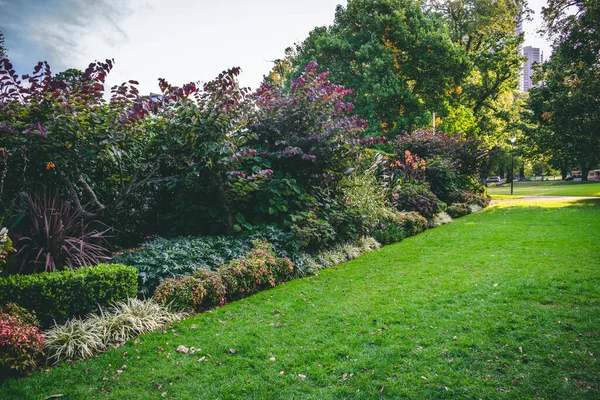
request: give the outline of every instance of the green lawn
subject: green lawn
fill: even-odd
[[[596,197],[600,196],[600,182],[569,182],[559,181],[555,182],[551,181],[549,182],[546,181],[542,182],[514,182],[513,195],[518,196],[581,196],[585,197],[589,196]],[[492,183],[487,189],[488,193],[494,198],[506,195],[510,195],[510,184],[506,184],[501,187],[495,187]]]
[[[63,393],[65,399],[109,398],[113,399],[200,398],[281,399],[462,398],[564,398],[599,398],[600,356],[600,203],[591,201],[524,202],[511,200],[406,240],[312,277],[295,281],[179,323],[171,329],[143,336],[141,340],[87,361],[64,365],[25,379],[7,381],[0,390],[1,399],[29,398],[40,399]],[[178,345],[202,349],[194,354],[176,352]]]

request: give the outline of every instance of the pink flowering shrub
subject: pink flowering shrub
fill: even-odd
[[[25,373],[37,366],[37,362],[44,354],[43,350],[44,346],[44,338],[37,327],[30,321],[26,321],[22,317],[4,312],[0,312],[0,372],[4,370],[11,370],[20,373]]]

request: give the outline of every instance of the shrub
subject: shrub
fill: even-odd
[[[124,300],[128,297],[137,295],[137,274],[134,268],[121,265],[107,264],[101,264],[94,267],[86,267],[73,271],[49,272],[27,275],[12,275],[0,279],[0,305],[11,301],[35,312],[40,321],[42,327],[49,327],[54,321],[61,323],[75,316],[81,316],[117,301]]]
[[[18,373],[25,373],[37,366],[37,361],[43,356],[44,338],[35,324],[31,323],[30,317],[21,318],[21,316],[2,311],[0,314],[0,376],[5,376],[11,371]],[[23,314],[24,310],[20,309],[17,314]],[[13,305],[8,308],[15,309]]]
[[[447,224],[453,221],[451,216],[446,212],[441,212],[437,214],[429,221],[429,226],[433,228],[434,227],[440,226],[446,224]]]
[[[396,187],[392,195],[395,208],[400,211],[414,211],[419,213],[429,219],[442,210],[442,204],[433,192],[432,192],[424,185],[418,185],[404,184]]]
[[[89,223],[84,223],[81,209],[77,207],[70,201],[61,201],[56,193],[46,193],[42,194],[25,195],[25,204],[20,212],[25,216],[23,225],[16,236],[15,245],[20,266],[19,273],[33,273],[43,271],[52,272],[67,267],[75,269],[85,265],[95,265],[104,260],[109,260],[108,251],[100,244],[108,230],[100,231],[93,229]]]
[[[256,241],[254,244],[254,249],[241,258],[233,260],[228,264],[220,268],[219,271],[227,292],[226,296],[229,301],[236,300],[250,295],[259,291],[272,287],[289,279],[294,271],[294,267],[291,261],[286,258],[278,258],[274,255],[272,246],[265,242]]]
[[[226,288],[220,274],[214,272],[200,269],[194,272],[193,277],[200,280],[202,283],[206,292],[203,303],[202,304],[203,308],[210,308],[223,305],[226,301]]]
[[[388,244],[397,242],[407,237],[415,235],[427,229],[428,225],[428,221],[420,214],[416,212],[398,212],[390,218],[385,220],[376,227],[373,232],[373,236],[379,243]]]
[[[327,220],[319,218],[313,211],[303,211],[290,216],[292,223],[291,230],[295,241],[304,251],[314,251],[330,245],[335,242],[337,238],[336,231],[332,225]]]
[[[152,300],[139,300],[135,298],[128,298],[126,302],[116,302],[110,307],[99,315],[92,314],[83,319],[72,319],[61,325],[56,325],[45,333],[46,339],[46,349],[49,356],[48,360],[55,364],[65,361],[79,360],[88,358],[109,348],[112,344],[120,343],[135,337],[140,334],[147,333],[161,328],[170,323],[180,320],[186,314],[172,312],[167,308],[161,306]]]
[[[174,309],[179,310],[192,311],[200,309],[204,298],[207,292],[203,284],[202,280],[191,276],[183,276],[165,279],[156,289],[154,296],[155,300],[164,305],[168,305]]]
[[[478,194],[471,191],[461,191],[453,193],[452,200],[453,203],[460,203],[475,204],[482,208],[486,208],[490,204],[491,200],[490,196],[486,194]]]
[[[447,212],[453,219],[459,218],[466,215],[470,213],[470,208],[469,210],[468,204],[462,203],[456,203],[451,205],[447,208]]]
[[[312,273],[322,269],[331,267],[351,260],[358,257],[364,253],[379,249],[381,246],[374,238],[368,237],[363,237],[356,241],[339,244],[331,249],[323,251],[311,256],[307,256],[306,264],[307,272]]]
[[[169,239],[161,238],[154,238],[144,243],[141,248],[130,252],[126,252],[114,258],[116,262],[135,267],[139,275],[139,287],[141,295],[148,296],[152,294],[157,286],[164,280],[172,277],[190,275],[198,269],[215,270],[233,259],[241,257],[251,249],[251,240],[246,237],[200,236],[196,237],[181,237]]]

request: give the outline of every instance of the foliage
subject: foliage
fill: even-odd
[[[430,117],[429,110],[436,110],[441,115],[447,114],[449,105],[468,69],[465,53],[458,45],[454,44],[442,22],[434,16],[424,13],[419,2],[408,0],[377,0],[373,1],[351,0],[346,7],[338,6],[333,24],[329,27],[319,27],[310,32],[309,37],[297,47],[296,66],[302,66],[312,59],[331,72],[331,79],[353,89],[350,99],[356,106],[356,113],[368,120],[370,134],[392,136],[402,131],[429,125]]]
[[[462,48],[468,61],[469,69],[455,91],[455,104],[448,117],[441,122],[442,129],[451,134],[464,133],[484,139],[492,145],[502,133],[502,125],[507,122],[504,111],[499,105],[503,95],[516,89],[523,60],[520,54],[520,47],[523,41],[523,34],[516,35],[517,28],[528,16],[530,12],[524,0],[502,0],[496,1],[466,0],[427,0],[427,6],[443,20],[448,28],[452,42]]]
[[[393,192],[393,203],[396,209],[400,211],[414,211],[419,213],[426,218],[430,218],[442,210],[443,205],[433,192],[431,192],[426,185],[420,184],[404,184],[396,187]]]
[[[276,257],[272,246],[266,242],[254,241],[253,248],[242,257],[233,260],[227,264],[220,267],[217,273],[197,270],[193,276],[186,276],[170,278],[163,281],[157,288],[154,296],[158,302],[169,305],[174,308],[190,311],[196,311],[224,304],[226,300],[231,301],[246,297],[261,290],[273,287],[290,279],[294,272],[294,266],[288,258],[280,258]]]
[[[347,204],[356,209],[360,214],[365,216],[368,220],[377,222],[386,218],[393,214],[394,210],[390,206],[386,191],[377,180],[374,171],[371,169],[363,173],[356,172],[344,178],[340,181],[340,185],[343,195],[346,200]]]
[[[547,26],[555,36],[554,52],[550,61],[543,64],[534,77],[538,81],[544,83],[530,90],[530,121],[535,124],[527,130],[528,144],[534,147],[539,154],[551,157],[563,169],[561,164],[577,164],[581,167],[583,181],[587,179],[587,173],[600,162],[600,99],[600,66],[598,62],[598,54],[600,50],[600,7],[597,2],[589,1],[564,2],[556,0],[548,3],[548,7],[544,9]],[[577,12],[568,16],[564,14],[565,9],[572,5],[576,6]]]
[[[363,237],[358,240],[351,242],[340,243],[329,249],[320,252],[314,255],[308,256],[306,262],[306,273],[315,273],[319,270],[332,267],[339,264],[349,261],[358,257],[362,254],[380,249],[381,245],[378,241],[371,237]]]
[[[107,349],[113,344],[117,344],[133,338],[141,334],[151,332],[164,327],[168,324],[181,320],[185,314],[173,312],[151,300],[140,300],[133,298],[129,298],[124,302],[115,302],[107,311],[102,310],[101,315],[91,314],[84,319],[71,319],[62,325],[56,325],[44,333],[46,340],[46,349],[49,361],[55,365],[64,361],[80,360],[92,357],[96,354]]]
[[[96,329],[96,324],[91,320],[71,319],[62,325],[56,325],[51,329],[45,332],[46,346],[46,350],[48,354],[48,361],[57,364],[65,360],[80,360],[89,358],[101,351],[105,350],[106,346],[102,338],[102,332]]]
[[[453,221],[452,217],[446,212],[445,211],[437,214],[429,221],[429,227],[433,228],[436,227],[450,223]]]
[[[42,194],[24,194],[23,204],[22,208],[18,210],[21,223],[13,232],[20,267],[18,273],[34,273],[42,271],[52,272],[66,268],[75,269],[85,265],[92,266],[109,259],[108,251],[101,245],[109,229],[99,230],[93,228],[94,223],[85,222],[82,210],[69,200],[61,201],[57,193],[46,192]]]
[[[25,373],[35,368],[39,359],[43,356],[44,338],[36,325],[23,319],[18,315],[4,312],[0,312],[0,371],[3,375],[9,370],[17,371],[19,373]]]
[[[261,290],[273,287],[288,280],[292,275],[294,271],[294,267],[291,261],[286,258],[278,258],[274,255],[273,250],[271,245],[265,242],[256,241],[254,244],[254,249],[249,252],[242,258],[232,260],[229,264],[222,266],[219,270],[223,283],[226,289],[226,294],[227,300],[231,301],[246,297]]]
[[[30,192],[44,185],[52,185],[62,192],[69,192],[75,206],[87,217],[102,218],[120,223],[118,215],[126,215],[125,206],[157,172],[156,155],[150,152],[151,130],[145,129],[151,122],[155,123],[161,111],[195,90],[195,85],[186,85],[179,90],[173,90],[159,98],[140,95],[133,80],[112,88],[109,102],[105,100],[105,81],[114,64],[112,60],[93,63],[76,79],[68,80],[63,76],[53,77],[48,63],[40,62],[31,74],[19,79],[10,62],[5,59],[0,62],[0,147],[3,157],[2,186],[0,192],[4,211],[21,192]]]
[[[469,204],[465,203],[454,203],[456,204],[451,204],[447,209],[446,211],[451,217],[455,219],[467,215],[471,212],[471,209],[469,208]]]
[[[159,284],[154,293],[154,298],[160,303],[178,310],[193,311],[201,308],[202,302],[207,292],[204,288],[202,281],[192,276],[179,276],[172,278],[168,278],[164,280]]]
[[[3,272],[3,268],[6,264],[6,258],[10,253],[16,251],[13,247],[13,243],[8,234],[8,229],[4,227],[0,229],[0,274],[4,273]]]
[[[417,212],[396,212],[392,217],[379,223],[372,232],[374,238],[381,244],[389,244],[397,242],[407,237],[415,235],[427,229],[428,225],[427,219]]]
[[[0,304],[13,302],[27,309],[35,312],[40,321],[42,327],[49,327],[54,321],[61,323],[72,317],[84,315],[116,301],[124,300],[128,297],[137,295],[137,274],[134,268],[121,265],[100,264],[94,267],[84,267],[74,271],[46,272],[28,275],[11,275],[0,279]]]
[[[138,270],[140,295],[150,296],[155,288],[166,278],[191,274],[198,269],[215,270],[233,259],[241,257],[252,248],[250,240],[244,237],[210,236],[200,236],[196,237],[181,237],[169,239],[157,237],[144,242],[141,247],[130,251],[126,251],[114,258],[116,262],[134,267]]]
[[[202,303],[202,307],[207,309],[220,306],[226,303],[226,299],[227,291],[220,273],[201,269],[198,270],[194,271],[193,276],[201,282],[206,292]]]

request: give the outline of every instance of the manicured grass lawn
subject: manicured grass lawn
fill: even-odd
[[[600,203],[591,201],[570,202],[526,202],[511,200],[443,227],[436,228],[312,277],[295,281],[190,319],[164,331],[142,336],[138,343],[130,343],[91,360],[69,364],[19,380],[8,380],[0,390],[0,399],[41,398],[62,393],[67,398],[151,399],[160,398],[254,399],[403,398],[564,398],[599,398],[600,310]],[[202,349],[194,354],[176,352],[178,345]]]
[[[596,197],[600,196],[600,182],[565,182],[561,181],[555,182],[514,182],[513,195],[518,196],[579,196],[588,197],[586,196]],[[502,187],[497,187],[490,185],[487,189],[488,193],[494,198],[502,198],[498,195],[510,195],[510,184],[506,184]]]

